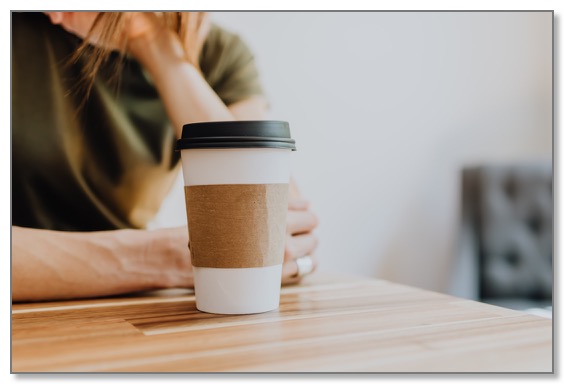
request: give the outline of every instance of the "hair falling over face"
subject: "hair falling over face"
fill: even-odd
[[[79,88],[85,91],[85,100],[89,96],[94,80],[102,65],[106,63],[112,51],[109,47],[117,43],[118,52],[123,57],[127,49],[127,39],[124,30],[127,20],[124,12],[100,12],[92,26],[87,37],[71,58],[69,64],[74,64],[81,58],[85,58]],[[158,12],[157,14],[164,26],[178,34],[179,38],[183,45],[187,61],[198,67],[199,45],[199,36],[205,15],[205,12]],[[112,71],[112,80],[118,81],[124,60],[118,60]],[[97,34],[97,45],[90,44],[88,37]],[[119,37],[116,43],[116,36]]]

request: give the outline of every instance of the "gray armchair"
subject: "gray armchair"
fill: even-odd
[[[505,166],[487,166],[464,169],[462,173],[462,224],[459,242],[459,251],[452,294],[515,309],[522,309],[552,306],[553,270],[552,266],[553,248],[553,218],[552,167],[549,163]]]

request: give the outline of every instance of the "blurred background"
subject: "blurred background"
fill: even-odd
[[[289,121],[298,146],[292,173],[320,219],[319,236],[320,271],[347,273],[369,276],[485,301],[506,300],[508,306],[535,307],[515,300],[538,302],[538,308],[550,305],[552,282],[552,12],[235,12],[211,14],[214,22],[240,35],[254,52],[271,109],[270,118]],[[181,178],[151,226],[158,227],[186,224]]]

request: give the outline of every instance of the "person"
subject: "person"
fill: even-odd
[[[252,54],[241,39],[213,24],[206,13],[150,12],[44,12],[46,13],[12,13],[12,301],[54,300],[112,295],[159,288],[193,286],[187,227],[145,230],[147,223],[154,217],[178,174],[180,163],[174,145],[184,124],[199,121],[264,119],[268,104],[261,90]],[[287,219],[287,237],[283,270],[283,284],[295,283],[301,279],[295,260],[305,256],[317,264],[314,252],[318,243],[313,232],[317,225],[317,219],[292,181]]]

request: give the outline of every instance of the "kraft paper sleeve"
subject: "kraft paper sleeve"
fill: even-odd
[[[240,268],[263,267],[282,264],[283,260],[286,231],[286,219],[288,203],[288,192],[289,184],[231,184],[227,185],[211,185],[185,186],[185,193],[192,263],[195,267],[226,268]]]

